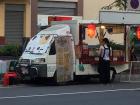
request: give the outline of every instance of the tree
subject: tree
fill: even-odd
[[[115,1],[107,6],[102,7],[101,9],[110,10],[114,8],[114,7],[120,10],[126,10],[127,6],[127,0],[115,0]]]

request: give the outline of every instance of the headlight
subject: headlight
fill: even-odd
[[[34,59],[32,63],[36,63],[34,64],[38,63],[42,63],[45,62],[45,58],[37,58],[35,59]]]

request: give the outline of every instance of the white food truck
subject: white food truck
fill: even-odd
[[[99,24],[95,21],[88,21],[80,22],[76,20],[70,20],[72,21],[54,22],[53,21],[52,26],[39,32],[38,34],[31,38],[28,44],[27,45],[25,50],[19,60],[19,62],[16,68],[17,68],[17,72],[20,74],[23,79],[27,79],[46,78],[50,78],[54,79],[57,83],[68,82],[66,81],[71,81],[83,78],[88,79],[99,75],[98,70],[98,63],[99,59],[98,57],[97,50],[99,43],[99,39],[94,36],[91,41],[81,39],[85,36],[80,37],[82,34],[86,34],[86,31],[80,31],[84,29],[86,30],[85,26],[89,24]],[[113,62],[111,66],[111,80],[115,79],[115,74],[124,71],[128,69],[128,62],[127,64],[124,58],[120,62],[117,57],[113,57]],[[92,47],[92,41],[94,42]],[[98,31],[97,27],[96,28]]]
[[[99,47],[101,36],[106,37],[118,44],[123,45],[120,49],[113,48],[113,54],[111,64],[110,72],[112,82],[115,77],[115,73],[120,73],[129,69],[129,43],[128,39],[129,39],[127,34],[130,28],[126,27],[126,25],[130,26],[131,25],[136,25],[140,23],[139,19],[140,15],[139,13],[129,12],[123,12],[105,11],[101,11],[100,14],[99,21],[87,20],[78,20],[62,21],[58,21],[52,22],[50,27],[40,31],[38,34],[31,38],[27,45],[25,50],[20,58],[17,66],[17,70],[25,80],[26,76],[30,79],[43,78],[50,78],[54,79],[58,83],[76,80],[80,78],[84,78],[86,79],[97,76],[99,75],[98,70],[98,64],[99,58],[97,52]],[[93,33],[87,30],[91,27],[94,31]],[[132,16],[136,17],[136,19],[132,19]]]

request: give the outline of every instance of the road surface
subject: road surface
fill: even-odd
[[[79,84],[75,85],[59,86],[38,85],[22,85],[6,87],[0,87],[0,105],[140,105],[140,83],[116,83],[104,85],[102,84],[93,83],[89,84]]]

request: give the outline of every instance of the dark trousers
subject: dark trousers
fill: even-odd
[[[100,75],[100,82],[105,84],[110,82],[110,61],[105,60],[101,60],[103,61],[100,61],[98,70]]]

